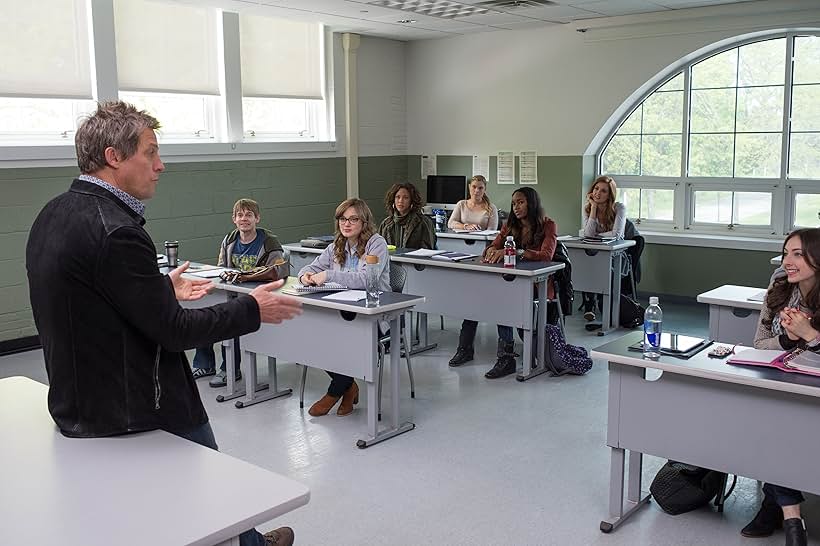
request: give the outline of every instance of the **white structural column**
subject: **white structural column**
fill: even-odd
[[[345,32],[342,36],[342,43],[344,52],[345,74],[345,100],[346,174],[347,198],[358,197],[359,193],[358,170],[358,158],[359,154],[358,133],[359,124],[358,119],[357,66],[357,53],[360,43],[360,35]]]

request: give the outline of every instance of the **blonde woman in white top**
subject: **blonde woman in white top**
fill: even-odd
[[[491,203],[486,193],[486,178],[480,174],[471,178],[468,186],[470,195],[469,199],[462,200],[457,203],[448,222],[448,226],[451,230],[458,229],[464,229],[474,231],[489,229],[494,230],[498,228],[498,208]]]
[[[474,231],[488,229],[494,230],[498,228],[498,208],[492,204],[486,194],[486,178],[481,175],[475,175],[470,180],[469,185],[470,199],[462,200],[458,202],[448,222],[448,228],[453,229],[465,229]],[[466,320],[462,323],[459,339],[459,345],[456,353],[449,362],[450,367],[457,367],[473,359],[474,355],[473,342],[475,337],[477,322]]]

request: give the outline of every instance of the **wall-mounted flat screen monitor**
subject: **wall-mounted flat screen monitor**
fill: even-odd
[[[427,180],[427,202],[431,204],[455,204],[466,197],[466,176],[436,175],[428,175]]]

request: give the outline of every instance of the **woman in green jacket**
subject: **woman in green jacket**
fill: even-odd
[[[388,215],[381,223],[379,227],[379,234],[383,236],[389,245],[394,245],[399,248],[419,249],[418,248],[434,249],[436,245],[435,231],[432,220],[421,213],[423,204],[421,196],[412,183],[393,184],[385,197],[385,208]]]

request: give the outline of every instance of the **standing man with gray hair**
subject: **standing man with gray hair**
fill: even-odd
[[[206,309],[182,309],[177,300],[195,300],[205,295],[212,285],[206,280],[193,281],[182,277],[187,262],[164,276],[157,267],[154,244],[144,228],[143,202],[154,195],[163,165],[154,131],[160,127],[157,119],[123,102],[101,103],[96,112],[82,123],[74,140],[81,174],[66,192],[49,202],[34,221],[28,241],[26,259],[32,309],[43,348],[49,383],[48,405],[50,413],[64,435],[79,438],[109,436],[160,429],[217,450],[216,442],[183,350],[253,332],[264,322],[277,324],[300,314],[300,302],[274,293],[282,281],[257,287],[252,293]],[[252,529],[240,535],[241,546],[288,545],[293,543],[293,530],[284,527],[263,535]]]

